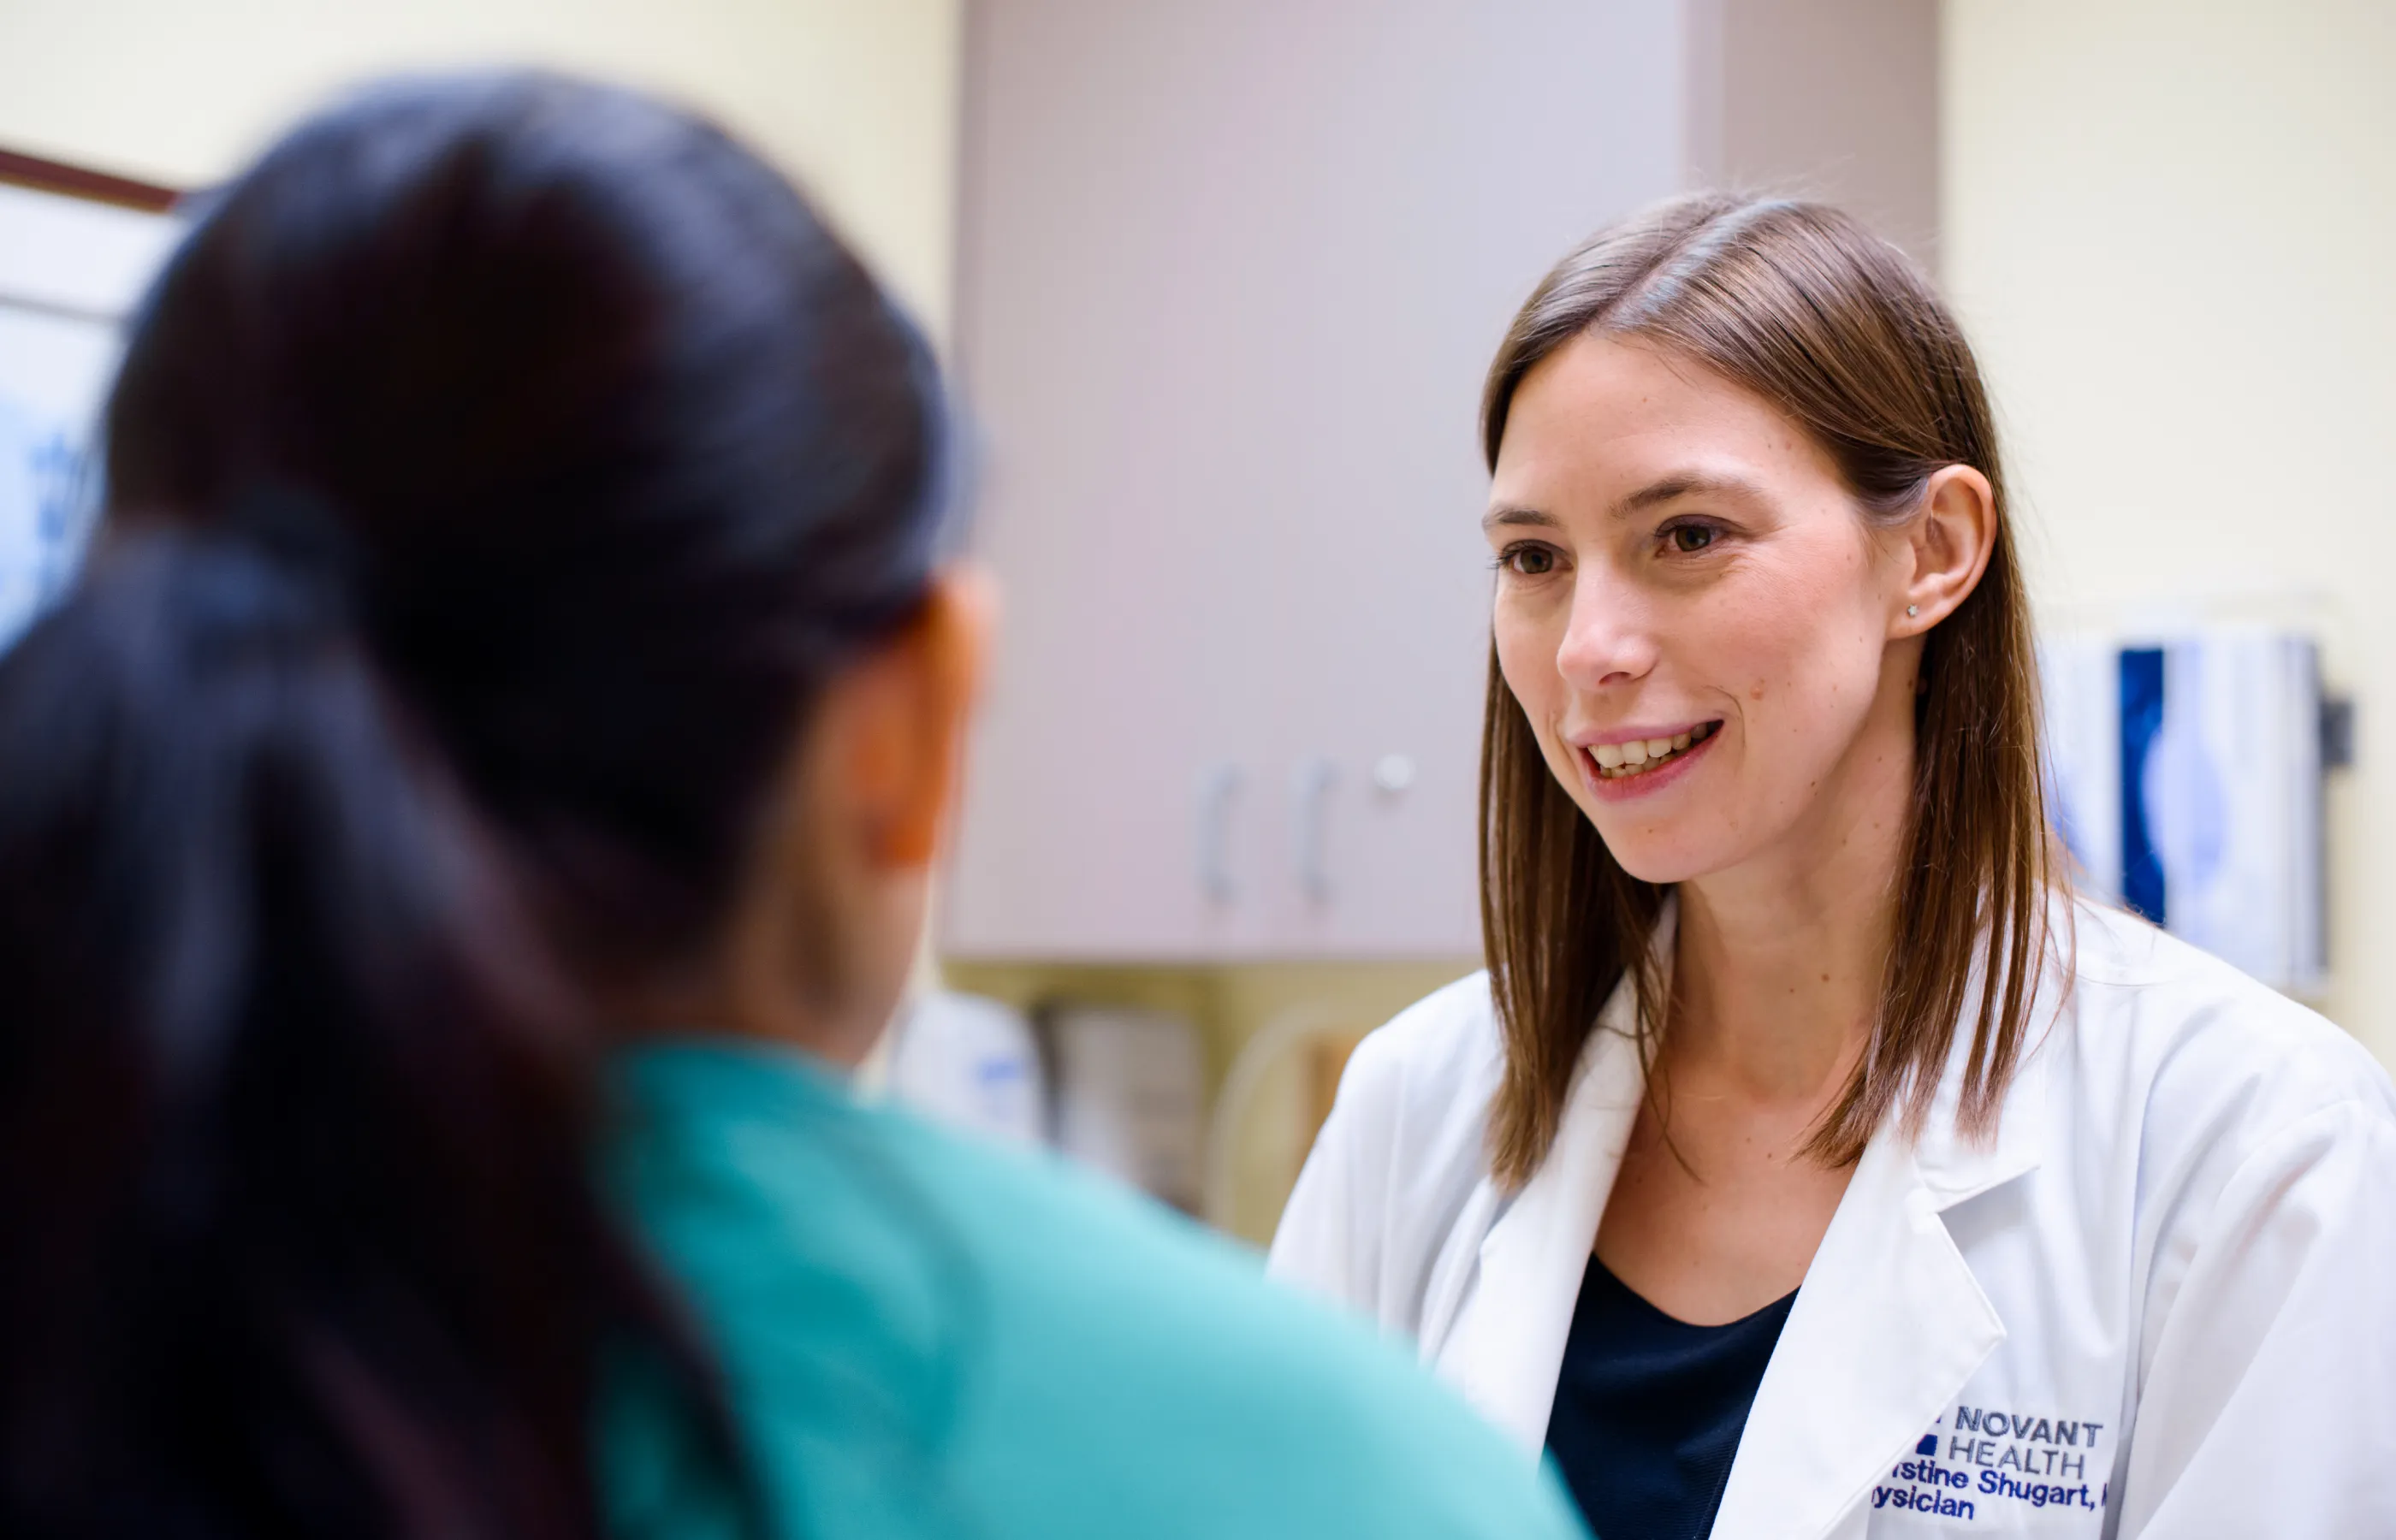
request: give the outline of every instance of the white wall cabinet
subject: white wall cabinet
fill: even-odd
[[[1631,0],[1229,0],[1145,6],[1110,0],[976,0],[967,12],[958,364],[985,444],[975,547],[1005,584],[1004,622],[987,710],[978,731],[942,926],[951,957],[1168,961],[1469,954],[1478,949],[1473,806],[1491,574],[1476,524],[1485,490],[1474,422],[1482,374],[1510,316],[1541,272],[1578,237],[1645,201],[1726,175],[1859,191],[1885,225],[1919,240],[1935,205],[1935,7],[1885,0],[1840,0],[1817,10],[1870,33],[1870,56],[1840,56],[1821,92],[1744,88],[1741,72],[1774,69],[1764,40],[1795,7]],[[1817,168],[1776,163],[1788,145],[1819,146],[1788,120],[1829,100],[1871,140]],[[1892,70],[1890,17],[1920,33]]]

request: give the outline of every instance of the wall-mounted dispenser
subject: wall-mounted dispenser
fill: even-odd
[[[2324,702],[2315,641],[2301,632],[2261,626],[2217,624],[2163,634],[2077,633],[2050,639],[2042,648],[2051,795],[2083,887],[2124,906],[2277,989],[2313,997],[2325,988],[2323,776],[2351,733],[2342,702]]]

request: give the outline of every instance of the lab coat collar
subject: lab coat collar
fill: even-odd
[[[2006,1336],[2006,1329],[1941,1218],[1944,1212],[2028,1174],[2042,1162],[2049,1126],[2051,1032],[2034,1035],[2007,1094],[1994,1136],[1975,1139],[1958,1129],[1955,1115],[1970,1049],[1968,1022],[1962,1024],[1920,1135],[1909,1135],[1900,1118],[1884,1123],[1869,1143],[1806,1275],[1752,1404],[1718,1514],[1714,1533],[1757,1540],[1817,1540],[1836,1531],[1935,1426],[1970,1377]],[[2043,1024],[2052,1027],[2065,980],[2051,968],[2040,996]]]
[[[1909,1136],[1898,1119],[1884,1124],[1869,1142],[1804,1280],[1754,1400],[1718,1514],[1714,1533],[1760,1540],[1817,1540],[1834,1532],[1935,1426],[1969,1379],[2007,1334],[1941,1216],[1945,1211],[2030,1173],[2043,1159],[2049,1126],[2051,1032],[2036,1033],[2005,1097],[1995,1135],[1977,1140],[1958,1130],[1954,1117],[1969,1052],[1968,1025],[1963,1023],[1920,1135]],[[2034,1023],[2052,1027],[2065,996],[2063,976],[2050,965]]]
[[[2005,1335],[2004,1327],[1939,1216],[1943,1205],[1901,1132],[1885,1126],[1870,1141],[1814,1259],[1755,1396],[1718,1514],[1714,1533],[1760,1540],[1817,1540],[1832,1531],[1935,1424],[1968,1379]],[[1985,1161],[1973,1166],[1969,1181],[1991,1176],[1998,1167]]]
[[[2002,1117],[1992,1136],[1977,1139],[1962,1132],[1956,1122],[1966,1044],[1959,1043],[1956,1056],[1945,1072],[1922,1132],[1913,1142],[1912,1158],[1921,1183],[1940,1213],[2027,1174],[2042,1164],[2048,1135],[2048,1055],[2038,1043],[2022,1059],[2003,1102]]]
[[[1972,1140],[1952,1121],[1967,1044],[1958,1044],[1919,1138],[1891,1123],[1870,1139],[1810,1268],[1761,1386],[1723,1500],[1716,1534],[1811,1540],[1830,1533],[1935,1423],[1972,1374],[2004,1337],[2004,1329],[1939,1215],[2037,1167],[2044,1146],[2047,1053],[2027,1056],[1992,1140]],[[1543,1446],[1564,1346],[1600,1219],[1643,1099],[1645,1080],[1634,1034],[1634,994],[1626,977],[1609,999],[1585,1049],[1550,1156],[1511,1202],[1490,1190],[1476,1193],[1473,1207],[1496,1215],[1478,1249],[1476,1277],[1456,1288],[1453,1324],[1425,1321],[1440,1372],[1491,1420],[1529,1450]],[[1657,944],[1671,947],[1672,913],[1669,909]]]
[[[1636,992],[1628,975],[1616,985],[1584,1046],[1551,1150],[1530,1180],[1509,1201],[1485,1175],[1473,1205],[1498,1215],[1478,1247],[1476,1276],[1462,1289],[1451,1330],[1427,1318],[1428,1341],[1442,1341],[1434,1359],[1444,1375],[1490,1420],[1530,1450],[1543,1447],[1563,1352],[1599,1222],[1644,1095],[1644,1074],[1636,1036]],[[1668,902],[1654,943],[1669,964],[1678,910]]]
[[[1958,1126],[1957,1113],[1971,1045],[1971,1022],[1962,1021],[1920,1134],[1912,1141],[1912,1156],[1921,1180],[1941,1212],[2035,1170],[2043,1162],[2052,1125],[2051,1043],[2071,1002],[2071,981],[2059,947],[2051,947],[2027,1030],[2027,1044],[2003,1100],[2001,1118],[1991,1137],[1975,1138]],[[2050,909],[2049,926],[2069,926],[2073,918],[2068,903],[2059,901]],[[1981,979],[1977,968],[1965,993],[1967,1002],[1976,1001]],[[2070,931],[2057,930],[2058,943],[2069,943]]]

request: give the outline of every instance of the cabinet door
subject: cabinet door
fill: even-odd
[[[1684,162],[1681,16],[1658,1],[1214,0],[1204,6],[1122,5],[1116,0],[983,0],[970,11],[959,363],[985,442],[977,546],[1006,590],[992,690],[975,746],[944,930],[952,955],[1154,958],[1475,951],[1472,801],[1489,597],[1475,416],[1482,371],[1515,305],[1573,239],[1677,184]]]
[[[1473,811],[1493,575],[1479,524],[1488,485],[1479,452],[1478,408],[1484,370],[1508,323],[1542,273],[1577,240],[1632,208],[1674,191],[1683,174],[1681,17],[1671,5],[1520,3],[1491,7],[1430,4],[1364,7],[1338,30],[1369,46],[1324,45],[1314,62],[1338,104],[1321,142],[1314,227],[1292,241],[1314,270],[1295,280],[1326,298],[1281,345],[1304,360],[1311,436],[1270,571],[1283,666],[1266,734],[1279,806],[1266,823],[1282,880],[1268,886],[1267,950],[1288,955],[1467,955],[1479,951]]]

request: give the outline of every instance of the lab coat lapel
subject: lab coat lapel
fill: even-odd
[[[1644,1075],[1632,1029],[1635,1005],[1627,977],[1609,1001],[1586,1047],[1551,1151],[1537,1171],[1492,1225],[1479,1246],[1477,1271],[1435,1361],[1441,1374],[1497,1426],[1532,1451],[1543,1447],[1564,1348],[1602,1213],[1633,1126],[1644,1091]]]
[[[2006,1331],[1943,1223],[1942,1212],[2036,1168],[2043,1154],[2049,1096],[2047,1054],[2034,1049],[2021,1065],[1993,1141],[1961,1136],[1953,1123],[1968,1042],[1959,1042],[1917,1144],[1894,1119],[1870,1140],[1817,1251],[1754,1401],[1712,1533],[1739,1540],[1816,1540],[1832,1533],[1939,1417]],[[1457,1298],[1452,1329],[1426,1332],[1440,1374],[1525,1449],[1542,1449],[1569,1328],[1602,1215],[1645,1092],[1629,979],[1610,998],[1586,1049],[1550,1156],[1510,1205],[1486,1180],[1469,1208],[1496,1216],[1478,1246],[1477,1267],[1439,1291],[1434,1318]],[[1676,912],[1668,908],[1657,942],[1669,958]]]
[[[2025,1172],[2038,1162],[2034,1109],[2017,1120],[2011,1105],[1999,1139],[1985,1148],[1940,1133],[1917,1148],[1897,1127],[1885,1126],[1870,1141],[1804,1280],[1753,1402],[1712,1533],[1728,1540],[1814,1540],[1830,1533],[1936,1424],[1970,1376],[2005,1336],[2004,1327],[1940,1217],[1942,1210]]]

